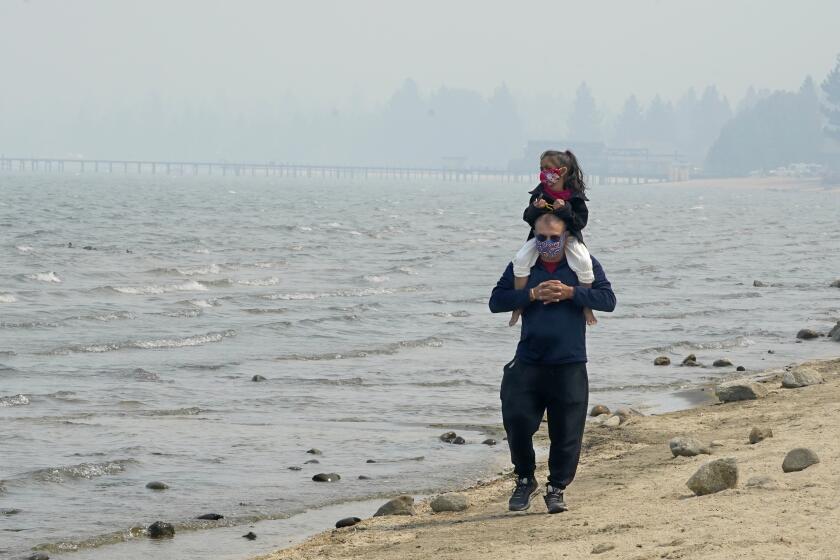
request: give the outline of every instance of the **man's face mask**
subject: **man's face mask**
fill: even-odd
[[[559,235],[546,236],[538,233],[535,237],[536,246],[537,250],[540,254],[551,258],[559,256],[563,253],[566,240],[568,236],[568,232],[564,232],[563,234]]]

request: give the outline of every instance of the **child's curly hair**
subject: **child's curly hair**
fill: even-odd
[[[580,194],[584,194],[587,187],[585,182],[583,173],[578,163],[576,156],[569,150],[564,151],[548,150],[541,154],[540,159],[540,165],[547,165],[554,168],[560,168],[565,167],[567,170],[564,181],[564,188],[567,188]]]

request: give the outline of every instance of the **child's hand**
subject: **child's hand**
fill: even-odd
[[[544,199],[540,198],[538,198],[533,202],[533,206],[537,207],[538,208],[544,208],[548,206],[548,204]]]
[[[557,199],[553,204],[553,209],[556,210],[564,206],[566,202],[562,199]]]

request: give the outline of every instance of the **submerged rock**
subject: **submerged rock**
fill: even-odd
[[[755,287],[767,287],[770,286],[766,283],[762,281],[758,280],[754,280],[753,285]]]
[[[703,465],[686,483],[689,489],[696,495],[700,496],[715,493],[727,489],[736,487],[738,479],[738,468],[735,458],[725,458],[712,461]]]
[[[217,520],[224,519],[224,516],[220,514],[214,513],[208,513],[197,517],[196,519],[203,520]]]
[[[312,459],[305,461],[304,464],[320,464],[320,461],[316,459]]]
[[[669,447],[671,452],[674,457],[679,456],[692,457],[701,454],[711,454],[710,448],[694,438],[674,437],[669,442]]]
[[[172,524],[160,521],[156,521],[147,528],[148,536],[154,539],[167,538],[172,538],[175,534],[175,530]]]
[[[815,331],[811,329],[801,329],[796,336],[797,339],[808,340],[817,338],[821,335]]]
[[[297,471],[301,471],[302,469],[302,467],[298,466],[290,466],[289,465],[288,470]]]
[[[318,482],[334,482],[340,480],[340,475],[336,473],[318,473],[312,477],[312,480]]]
[[[733,381],[720,384],[715,387],[715,394],[721,402],[730,402],[762,398],[768,394],[767,388],[760,383],[743,380],[739,381]]]
[[[371,459],[367,459],[366,462],[368,464],[373,464],[377,462],[376,460]]]
[[[734,364],[729,360],[724,358],[713,361],[713,366],[716,367],[730,367]]]
[[[27,557],[27,560],[49,560],[50,557],[46,554],[41,552],[36,552],[38,553],[34,553]]]
[[[814,369],[806,366],[800,366],[784,373],[782,380],[782,387],[787,388],[796,388],[823,383],[824,379],[821,373]]]
[[[148,489],[157,490],[165,490],[169,488],[170,487],[166,484],[162,482],[158,481],[154,481],[147,483],[145,487]]]
[[[830,287],[840,288],[840,279],[833,281],[830,285]]]
[[[590,409],[589,415],[595,417],[605,414],[610,414],[610,410],[607,406],[598,404],[600,405],[595,405]]]
[[[320,455],[322,455],[322,451],[316,448],[313,448],[306,451],[307,454]]]
[[[447,493],[436,496],[430,503],[431,509],[435,512],[452,512],[463,511],[467,509],[470,504],[466,495],[458,493]]]
[[[820,459],[814,451],[808,448],[796,448],[787,453],[782,465],[782,470],[786,473],[800,471],[820,462]]]
[[[482,444],[490,446],[493,446],[497,444],[497,442],[496,440],[492,438],[488,438],[483,441]]]
[[[737,366],[736,371],[741,372],[747,371],[745,370],[747,369],[743,366]]]
[[[403,495],[389,501],[380,507],[374,515],[374,517],[378,516],[399,515],[415,515],[414,504],[414,500],[413,496]]]
[[[466,443],[465,439],[461,436],[457,436],[449,443],[457,445],[462,445]]]
[[[350,527],[359,523],[361,519],[357,517],[349,517],[338,520],[335,524],[335,528],[341,528]]]
[[[263,376],[261,375],[254,375],[251,379],[252,382],[260,382],[268,380]]]
[[[257,536],[254,532],[250,531],[248,533],[242,536],[242,537],[247,539],[250,540],[254,540],[258,537]]]
[[[660,356],[656,358],[655,357],[654,364],[656,366],[666,366],[671,364],[671,361],[669,357],[665,356]]]
[[[358,480],[370,480],[371,478],[371,477],[364,475],[359,475],[358,478]]]
[[[701,365],[697,362],[696,354],[690,354],[682,361],[682,365],[685,366],[693,367]]]
[[[445,442],[450,443],[457,437],[458,437],[456,433],[453,431],[442,433],[439,437],[440,440]]]
[[[749,435],[749,440],[750,444],[755,444],[765,439],[773,437],[773,433],[771,428],[767,427],[753,427]]]
[[[15,515],[21,513],[22,510],[15,508],[0,508],[0,515]]]

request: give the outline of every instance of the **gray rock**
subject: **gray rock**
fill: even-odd
[[[767,489],[777,489],[780,487],[777,481],[771,477],[767,476],[754,476],[749,479],[745,484],[746,487],[754,488]]]
[[[462,445],[466,443],[465,439],[461,436],[457,436],[449,443],[457,445]]]
[[[244,535],[243,534],[243,538],[250,540],[254,541],[253,540],[257,539],[257,535],[253,532],[251,531]]]
[[[297,471],[303,470],[302,469],[302,467],[298,466],[290,466],[289,465],[288,470]]]
[[[836,342],[840,342],[840,321],[838,321],[836,325],[830,331],[827,336]]]
[[[679,456],[691,457],[701,454],[711,454],[710,448],[694,438],[678,437],[670,439],[669,443],[670,451],[674,457]]]
[[[357,517],[349,517],[338,520],[335,524],[335,528],[341,528],[350,527],[359,523],[361,519]]]
[[[654,364],[656,366],[666,366],[671,364],[671,361],[669,357],[665,356],[660,356],[656,358],[655,357]]]
[[[598,404],[600,405],[594,405],[591,409],[589,415],[595,417],[605,414],[610,414],[610,410],[607,406]]]
[[[154,539],[167,538],[172,538],[175,534],[175,530],[172,524],[160,521],[156,521],[147,528],[148,536]]]
[[[762,281],[758,280],[754,280],[753,285],[755,287],[767,287],[770,286],[766,283]]]
[[[157,490],[165,490],[169,488],[170,487],[166,484],[162,482],[158,481],[154,481],[147,483],[145,487],[148,489]]]
[[[306,451],[307,454],[318,455],[322,455],[322,451],[316,448],[313,448]]]
[[[614,549],[617,547],[611,543],[601,543],[595,546],[591,549],[591,554],[600,554]]]
[[[390,500],[378,509],[374,516],[403,515],[415,515],[414,504],[414,499],[412,496],[404,495]]]
[[[340,475],[336,473],[318,473],[312,477],[312,480],[318,482],[334,482],[340,480]]]
[[[371,478],[371,477],[364,475],[359,475],[358,478],[358,480],[370,480]]]
[[[497,444],[497,442],[496,440],[492,438],[488,438],[483,441],[482,444],[490,446],[493,446]]]
[[[782,470],[786,473],[800,471],[820,462],[820,460],[816,453],[812,450],[807,448],[796,448],[787,453],[782,465]]]
[[[450,443],[457,437],[457,435],[454,431],[450,431],[440,435],[439,438],[440,440],[445,442]]]
[[[750,444],[755,444],[765,439],[773,437],[773,433],[771,428],[767,427],[753,427],[749,435],[749,440]]]
[[[700,496],[715,493],[727,489],[736,487],[738,480],[738,468],[735,458],[724,458],[715,460],[705,464],[699,468],[697,472],[688,480],[686,484],[691,491],[696,495]]]
[[[260,382],[268,380],[263,376],[261,375],[254,375],[251,379],[252,382]]]
[[[614,415],[607,418],[602,424],[602,425],[610,427],[616,427],[620,426],[622,422],[621,417],[617,416],[618,415]]]
[[[469,502],[466,495],[457,493],[448,493],[446,494],[438,495],[431,501],[430,506],[434,512],[454,512],[466,510],[469,506]]]
[[[644,416],[641,412],[633,408],[627,407],[620,407],[614,411],[614,416],[618,416],[622,424],[630,420],[631,418]]]
[[[601,414],[594,418],[593,418],[591,422],[595,425],[603,425],[610,416],[609,414]]]
[[[682,361],[682,365],[685,366],[689,366],[691,367],[698,366],[701,364],[698,364],[696,356],[694,354],[690,354]]]
[[[724,358],[713,361],[713,366],[716,367],[730,367],[734,364],[729,360]]]
[[[823,383],[824,379],[821,373],[812,368],[805,366],[800,366],[784,373],[782,380],[782,387],[787,388],[796,388]]]
[[[224,519],[224,516],[220,514],[214,513],[208,513],[197,517],[196,519],[203,520],[217,520]]]
[[[765,397],[768,392],[767,388],[762,384],[745,380],[738,380],[720,384],[715,387],[715,394],[721,402],[729,402],[747,400],[752,400]]]
[[[743,366],[737,366],[736,371],[741,372],[747,371],[745,370],[747,369]]]
[[[808,340],[817,338],[821,335],[815,331],[811,329],[801,329],[796,336],[797,339]]]
[[[49,560],[50,557],[46,554],[41,552],[36,552],[38,553],[34,553],[27,557],[27,560]]]
[[[373,464],[377,462],[378,461],[371,459],[369,459],[365,461],[367,462],[365,463],[369,464]]]

